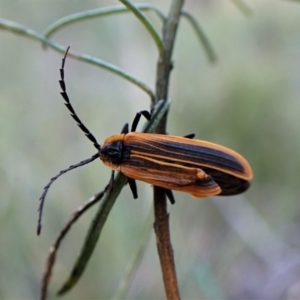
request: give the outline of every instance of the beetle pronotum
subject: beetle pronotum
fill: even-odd
[[[172,204],[175,201],[171,190],[186,192],[197,198],[218,195],[237,195],[248,189],[253,176],[251,168],[246,159],[236,152],[220,145],[200,140],[193,140],[194,134],[182,137],[167,135],[134,132],[142,115],[149,121],[152,115],[147,111],[142,111],[137,113],[133,121],[130,133],[126,123],[120,134],[113,135],[105,140],[101,147],[96,139],[80,120],[72,106],[66,91],[64,76],[64,67],[68,49],[62,61],[60,86],[62,90],[61,94],[69,111],[79,127],[94,145],[98,152],[91,157],[62,171],[54,177],[50,181],[45,187],[40,199],[39,216],[37,233],[40,234],[43,204],[47,193],[51,185],[58,177],[71,170],[89,163],[98,158],[106,165],[113,170],[122,172],[126,176],[134,198],[138,198],[135,180],[139,180],[163,188]]]

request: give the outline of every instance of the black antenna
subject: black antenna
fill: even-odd
[[[66,51],[64,58],[62,60],[62,66],[60,70],[61,81],[60,79],[59,82],[62,90],[61,94],[64,100],[65,100],[65,104],[74,120],[76,121],[80,129],[84,132],[87,137],[94,145],[97,150],[101,150],[99,149],[101,148],[96,139],[93,135],[86,127],[81,121],[77,115],[70,102],[68,95],[66,91],[66,87],[64,79],[64,68],[65,62],[70,46],[69,46]]]
[[[62,66],[60,72],[61,80],[59,80],[60,85],[62,90],[61,94],[64,100],[65,100],[65,104],[74,120],[76,121],[79,127],[85,134],[88,138],[94,145],[98,152],[90,158],[80,162],[80,163],[71,166],[67,169],[60,171],[56,176],[52,178],[44,188],[44,190],[40,198],[40,203],[38,211],[39,213],[37,231],[38,236],[41,232],[42,224],[41,226],[43,208],[46,196],[49,189],[53,182],[62,175],[69,171],[87,164],[93,161],[98,158],[99,158],[99,154],[101,147],[98,143],[96,139],[85,126],[81,121],[75,112],[71,104],[68,96],[66,90],[64,79],[64,67],[66,58],[70,47],[68,47],[64,57],[62,60]]]
[[[93,161],[98,158],[99,158],[99,153],[96,153],[90,158],[83,161],[75,165],[72,165],[68,168],[59,172],[56,176],[52,178],[44,188],[44,190],[39,200],[40,200],[40,203],[38,211],[39,213],[37,231],[37,235],[39,235],[41,231],[42,225],[41,223],[42,219],[43,205],[44,207],[45,198],[50,187],[54,181],[62,175],[69,171],[89,163]]]

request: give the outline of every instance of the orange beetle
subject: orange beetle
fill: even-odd
[[[65,105],[80,128],[94,145],[98,152],[91,157],[62,171],[50,180],[46,186],[40,200],[38,227],[37,232],[40,233],[43,204],[47,193],[51,185],[58,177],[71,170],[89,163],[100,157],[103,163],[115,171],[120,171],[126,176],[134,198],[138,198],[135,180],[139,180],[165,189],[166,195],[173,204],[175,201],[171,190],[186,192],[197,198],[218,195],[234,195],[239,194],[247,190],[253,175],[250,165],[244,157],[232,150],[217,144],[199,140],[193,140],[194,134],[182,137],[168,135],[134,132],[142,115],[150,121],[152,115],[147,111],[142,111],[137,113],[132,124],[130,133],[126,123],[121,132],[106,139],[101,147],[95,138],[80,120],[72,106],[68,97],[64,80],[64,66],[68,49],[62,61],[60,85],[62,89],[61,94],[65,101]]]

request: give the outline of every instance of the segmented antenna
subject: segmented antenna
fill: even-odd
[[[56,176],[52,178],[44,188],[44,190],[40,198],[40,203],[38,211],[39,213],[37,231],[38,236],[41,232],[42,224],[41,226],[43,208],[46,196],[49,189],[53,182],[62,175],[69,171],[79,167],[87,164],[93,161],[99,157],[99,153],[101,148],[96,139],[85,126],[81,121],[75,112],[71,104],[68,96],[66,90],[64,79],[64,67],[66,58],[70,47],[68,47],[63,59],[62,60],[62,66],[60,72],[61,80],[59,80],[60,85],[62,90],[61,94],[64,100],[65,100],[65,104],[74,120],[76,121],[79,127],[85,134],[88,138],[94,145],[98,152],[90,158],[80,162],[80,163],[73,165],[66,169],[59,172]]]
[[[65,104],[68,109],[70,112],[70,114],[76,122],[80,129],[84,132],[87,137],[93,144],[97,150],[101,150],[99,149],[101,148],[96,139],[93,135],[82,122],[77,115],[70,102],[68,95],[66,91],[66,87],[64,79],[64,68],[65,62],[70,46],[69,46],[66,51],[64,58],[62,60],[62,66],[60,70],[61,81],[60,79],[59,82],[62,90],[61,94],[64,100],[65,100]]]
[[[42,219],[43,205],[44,207],[45,198],[50,187],[54,181],[62,175],[69,171],[89,163],[93,161],[98,158],[99,158],[99,153],[97,153],[92,156],[92,157],[81,162],[75,165],[72,165],[68,168],[59,172],[56,176],[52,178],[44,188],[44,190],[39,200],[40,200],[40,203],[38,211],[39,213],[37,230],[37,234],[39,235],[41,231],[42,225],[41,223]]]

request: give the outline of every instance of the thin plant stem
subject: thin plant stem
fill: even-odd
[[[86,54],[81,54],[70,50],[68,56],[81,61],[100,67],[109,71],[127,80],[140,88],[150,96],[152,104],[154,102],[155,98],[154,94],[151,89],[147,85],[143,83],[131,74],[116,66],[99,59]],[[41,34],[29,28],[15,22],[14,22],[0,18],[0,29],[4,29],[12,32],[43,43],[46,44],[58,52],[65,53],[66,47],[57,43],[51,41],[46,38]]]
[[[93,18],[103,17],[107,16],[116,15],[122,13],[127,13],[131,11],[123,6],[117,5],[112,7],[99,8],[85,11],[66,16],[56,21],[47,28],[44,33],[44,36],[49,39],[55,32],[73,23],[89,20]],[[200,42],[203,46],[206,52],[208,57],[211,62],[215,62],[217,59],[216,55],[207,37],[197,21],[193,16],[193,15],[186,11],[182,11],[181,14],[183,18],[186,18],[189,23],[193,28]],[[151,4],[135,4],[135,7],[141,11],[153,11],[160,18],[163,23],[166,21],[166,17],[162,11],[157,7]]]
[[[170,238],[169,217],[167,210],[166,196],[164,190],[158,187],[154,187],[154,213],[155,219],[154,226],[156,237],[158,254],[159,256],[162,272],[164,285],[167,299],[171,300],[180,299],[180,297],[177,280],[172,246]],[[168,93],[170,73],[172,69],[172,61],[171,61],[174,43],[181,12],[184,0],[173,0],[171,5],[167,20],[163,27],[163,35],[164,51],[158,59],[157,68],[156,93],[157,99],[168,99]],[[166,128],[167,114],[165,114],[157,128],[157,133],[166,133]]]
[[[74,223],[78,220],[80,216],[95,204],[100,201],[107,191],[111,185],[108,184],[104,189],[104,190],[96,194],[91,198],[84,204],[75,211],[70,219],[61,230],[58,235],[51,247],[49,251],[48,257],[46,261],[46,267],[43,276],[41,284],[40,296],[40,300],[45,300],[47,296],[47,291],[48,287],[52,274],[52,270],[56,259],[56,255],[60,245],[62,241],[71,228]]]
[[[126,183],[127,179],[122,173],[118,173],[114,182],[113,188],[108,192],[103,200],[101,205],[92,222],[87,235],[85,239],[84,245],[79,255],[79,258],[76,262],[70,275],[63,285],[56,294],[60,296],[64,294],[72,288],[77,282],[85,269],[85,267],[94,250],[99,238],[100,234],[110,212],[113,206],[123,187]]]
[[[145,27],[150,34],[154,41],[157,47],[160,54],[163,52],[164,48],[164,46],[160,37],[151,23],[145,15],[143,14],[142,13],[137,6],[136,6],[128,0],[118,0],[121,2],[138,18]]]
[[[99,8],[85,11],[66,16],[56,21],[47,28],[44,33],[44,37],[48,38],[52,35],[57,31],[62,28],[73,23],[99,17],[114,15],[121,13],[127,13],[131,11],[122,5],[117,5],[115,6],[107,7],[103,8]],[[159,18],[163,21],[167,18],[160,9],[155,6],[151,4],[134,4],[138,9],[142,11],[147,11],[149,10],[155,12]]]
[[[193,16],[193,15],[185,11],[183,11],[182,10],[181,15],[186,18],[191,25],[193,29],[194,29],[197,36],[202,45],[203,46],[208,58],[211,63],[215,63],[217,61],[217,57],[214,51],[212,46],[207,37],[202,29],[199,24]]]

